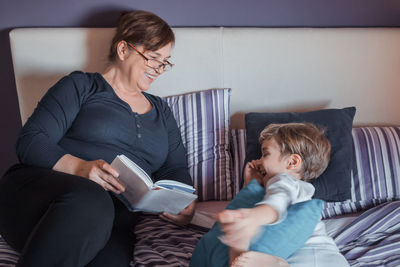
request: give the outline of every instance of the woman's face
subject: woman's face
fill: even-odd
[[[133,88],[135,88],[141,91],[144,91],[148,89],[153,81],[157,79],[158,76],[165,71],[161,68],[157,70],[153,68],[148,66],[146,60],[137,52],[133,49],[129,49],[130,53],[126,60],[123,63],[124,72],[128,77],[129,82]],[[154,59],[162,63],[166,63],[166,62],[170,57],[170,52],[172,47],[171,43],[155,51],[145,51],[143,46],[134,47],[139,51],[143,53],[143,55],[149,59]]]

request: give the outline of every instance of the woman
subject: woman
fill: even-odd
[[[138,164],[155,179],[174,179],[188,184],[192,183],[187,168],[185,153],[177,125],[167,104],[158,97],[145,93],[153,81],[173,66],[169,61],[171,48],[174,43],[174,34],[166,22],[152,13],[141,11],[122,14],[112,43],[109,56],[110,64],[103,74],[74,72],[62,79],[51,88],[39,103],[34,112],[22,129],[17,142],[17,153],[21,163],[10,168],[0,182],[0,233],[11,246],[22,253],[17,266],[128,266],[133,256],[134,238],[132,231],[137,214],[129,212],[114,195],[124,191],[124,187],[118,180],[118,173],[109,163],[119,154],[124,154]],[[177,215],[161,214],[164,219],[180,225],[189,223],[194,213],[194,203]]]

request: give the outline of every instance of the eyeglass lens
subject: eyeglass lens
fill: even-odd
[[[155,69],[158,70],[162,69],[163,71],[167,71],[171,69],[171,65],[168,63],[163,63],[157,60],[153,59],[148,59],[147,61],[147,65],[150,67]]]

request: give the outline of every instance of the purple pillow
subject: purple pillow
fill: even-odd
[[[191,176],[200,201],[211,200],[231,200],[233,196],[231,157],[229,149],[229,125],[230,109],[229,109],[231,89],[213,89],[168,97],[164,98],[170,107],[177,122],[187,153],[187,158],[189,170]]]
[[[354,155],[352,165],[351,190],[351,200],[342,202],[326,203],[323,213],[324,218],[333,217],[339,215],[361,211],[378,205],[382,203],[400,199],[400,127],[361,127],[352,129]]]

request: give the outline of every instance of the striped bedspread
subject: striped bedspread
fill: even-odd
[[[344,229],[333,237],[341,252],[349,262],[351,266],[364,266],[368,267],[377,266],[400,266],[400,201],[395,201],[382,204],[366,211]]]
[[[344,229],[333,237],[340,250],[349,262],[351,266],[382,267],[393,267],[400,266],[400,201],[394,201],[382,204],[366,211]],[[131,262],[131,266],[138,267],[165,266],[188,266],[189,261],[193,250],[197,242],[207,229],[191,225],[184,227],[175,226],[160,219],[156,216],[147,215],[142,217],[135,230],[137,238],[137,243],[134,254],[135,259],[135,263]],[[14,266],[18,259],[19,254],[9,247],[0,236],[0,266]]]
[[[163,266],[179,267],[184,266],[188,266],[192,253],[197,242],[208,230],[207,229],[192,225],[185,227],[180,227],[167,222],[154,215],[142,216],[141,220],[135,229],[135,231],[137,242],[134,253],[135,263],[131,263],[131,266],[140,267]]]

